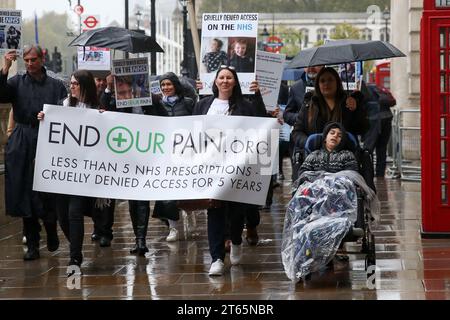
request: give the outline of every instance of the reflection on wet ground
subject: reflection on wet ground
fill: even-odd
[[[363,255],[351,254],[349,262],[335,261],[334,270],[321,275],[315,274],[305,283],[294,284],[285,276],[280,255],[280,244],[284,218],[285,207],[290,197],[290,181],[286,180],[275,190],[274,203],[270,210],[262,210],[259,229],[260,243],[254,247],[248,246],[244,239],[244,257],[240,266],[231,266],[227,257],[225,262],[227,271],[223,277],[209,277],[207,273],[210,265],[206,232],[206,216],[204,212],[194,212],[196,224],[190,220],[179,224],[181,240],[172,244],[165,241],[168,231],[166,226],[158,220],[151,218],[148,236],[149,251],[145,257],[137,257],[128,253],[134,240],[127,202],[119,202],[116,212],[112,248],[100,248],[98,244],[91,242],[92,220],[86,216],[83,273],[79,289],[69,289],[67,285],[66,268],[69,258],[68,243],[64,240],[59,250],[53,253],[46,251],[45,238],[41,241],[41,260],[24,262],[22,258],[25,248],[22,244],[22,220],[8,220],[0,225],[0,299],[207,299],[280,299],[284,300],[295,299],[450,299],[450,239],[420,239],[420,184],[395,180],[384,179],[376,181],[382,209],[380,224],[375,227],[377,259],[380,275],[377,290],[367,289]],[[357,244],[347,244],[351,248]],[[62,231],[59,238],[63,239]]]

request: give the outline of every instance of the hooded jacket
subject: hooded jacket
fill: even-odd
[[[306,171],[324,171],[334,173],[345,170],[351,170],[358,171],[359,167],[354,154],[349,150],[347,134],[343,126],[336,122],[326,124],[322,134],[322,147],[318,150],[316,150],[307,156],[300,169],[300,175]],[[329,152],[325,147],[325,140],[328,133],[333,128],[339,128],[342,133],[342,139],[339,145],[337,145],[333,151]]]
[[[165,114],[161,114],[164,116],[183,116],[192,115],[195,103],[191,98],[184,96],[184,89],[179,79],[175,74],[171,72],[167,72],[161,76],[159,80],[160,84],[164,80],[169,80],[173,85],[175,89],[175,95],[178,97],[175,103],[171,104],[163,99],[158,97],[154,103],[155,104],[159,104],[165,110]]]

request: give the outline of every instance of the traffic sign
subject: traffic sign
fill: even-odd
[[[99,22],[99,21],[96,17],[91,15],[91,16],[86,17],[86,18],[83,22],[84,24],[88,29],[92,29],[96,27]]]
[[[77,5],[74,7],[74,11],[77,15],[81,15],[84,11],[84,9],[82,5]]]

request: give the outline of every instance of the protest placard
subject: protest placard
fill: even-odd
[[[161,95],[162,93],[159,80],[155,80],[150,83],[150,89],[151,93],[157,95]]]
[[[151,105],[152,101],[150,92],[149,77],[149,70],[148,57],[140,58],[117,60],[113,60],[113,73],[115,76],[115,90],[116,104],[117,108],[121,108]]]
[[[267,110],[272,112],[277,107],[278,98],[282,76],[286,55],[273,53],[262,51],[257,51],[257,63],[256,74],[259,84],[262,96]]]
[[[202,23],[201,67],[200,74],[200,78],[203,83],[203,88],[200,93],[203,94],[211,94],[213,82],[217,71],[221,65],[228,65],[234,68],[237,72],[243,94],[250,94],[250,84],[255,78],[255,69],[258,23],[258,13],[204,13]]]
[[[350,63],[337,65],[331,67],[334,67],[338,73],[341,79],[344,90],[356,90],[360,86],[359,83],[361,81],[362,73],[362,62],[352,62]]]
[[[93,71],[110,71],[111,65],[111,56],[109,48],[85,47],[78,47],[77,51],[78,65],[78,69],[81,69]]]
[[[18,49],[18,55],[21,56],[22,54],[22,11],[18,10],[0,9],[0,53],[3,55],[10,50],[14,49]]]
[[[277,152],[279,136],[278,123],[273,118],[215,116],[211,115],[184,117],[162,117],[110,112],[100,113],[96,110],[44,105],[45,118],[40,124],[34,176],[34,190],[46,192],[108,198],[145,200],[219,199],[261,205],[265,203],[271,175],[278,161]]]

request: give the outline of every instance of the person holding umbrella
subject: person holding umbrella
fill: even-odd
[[[355,135],[363,135],[368,129],[369,125],[364,104],[363,105],[364,98],[360,91],[353,92],[349,97],[344,90],[342,83],[338,74],[335,69],[328,67],[324,67],[318,74],[316,79],[314,92],[306,97],[301,109],[293,130],[292,135],[296,148],[300,150],[304,150],[305,143],[309,135],[322,132],[326,123],[332,121],[340,123],[349,132]]]

